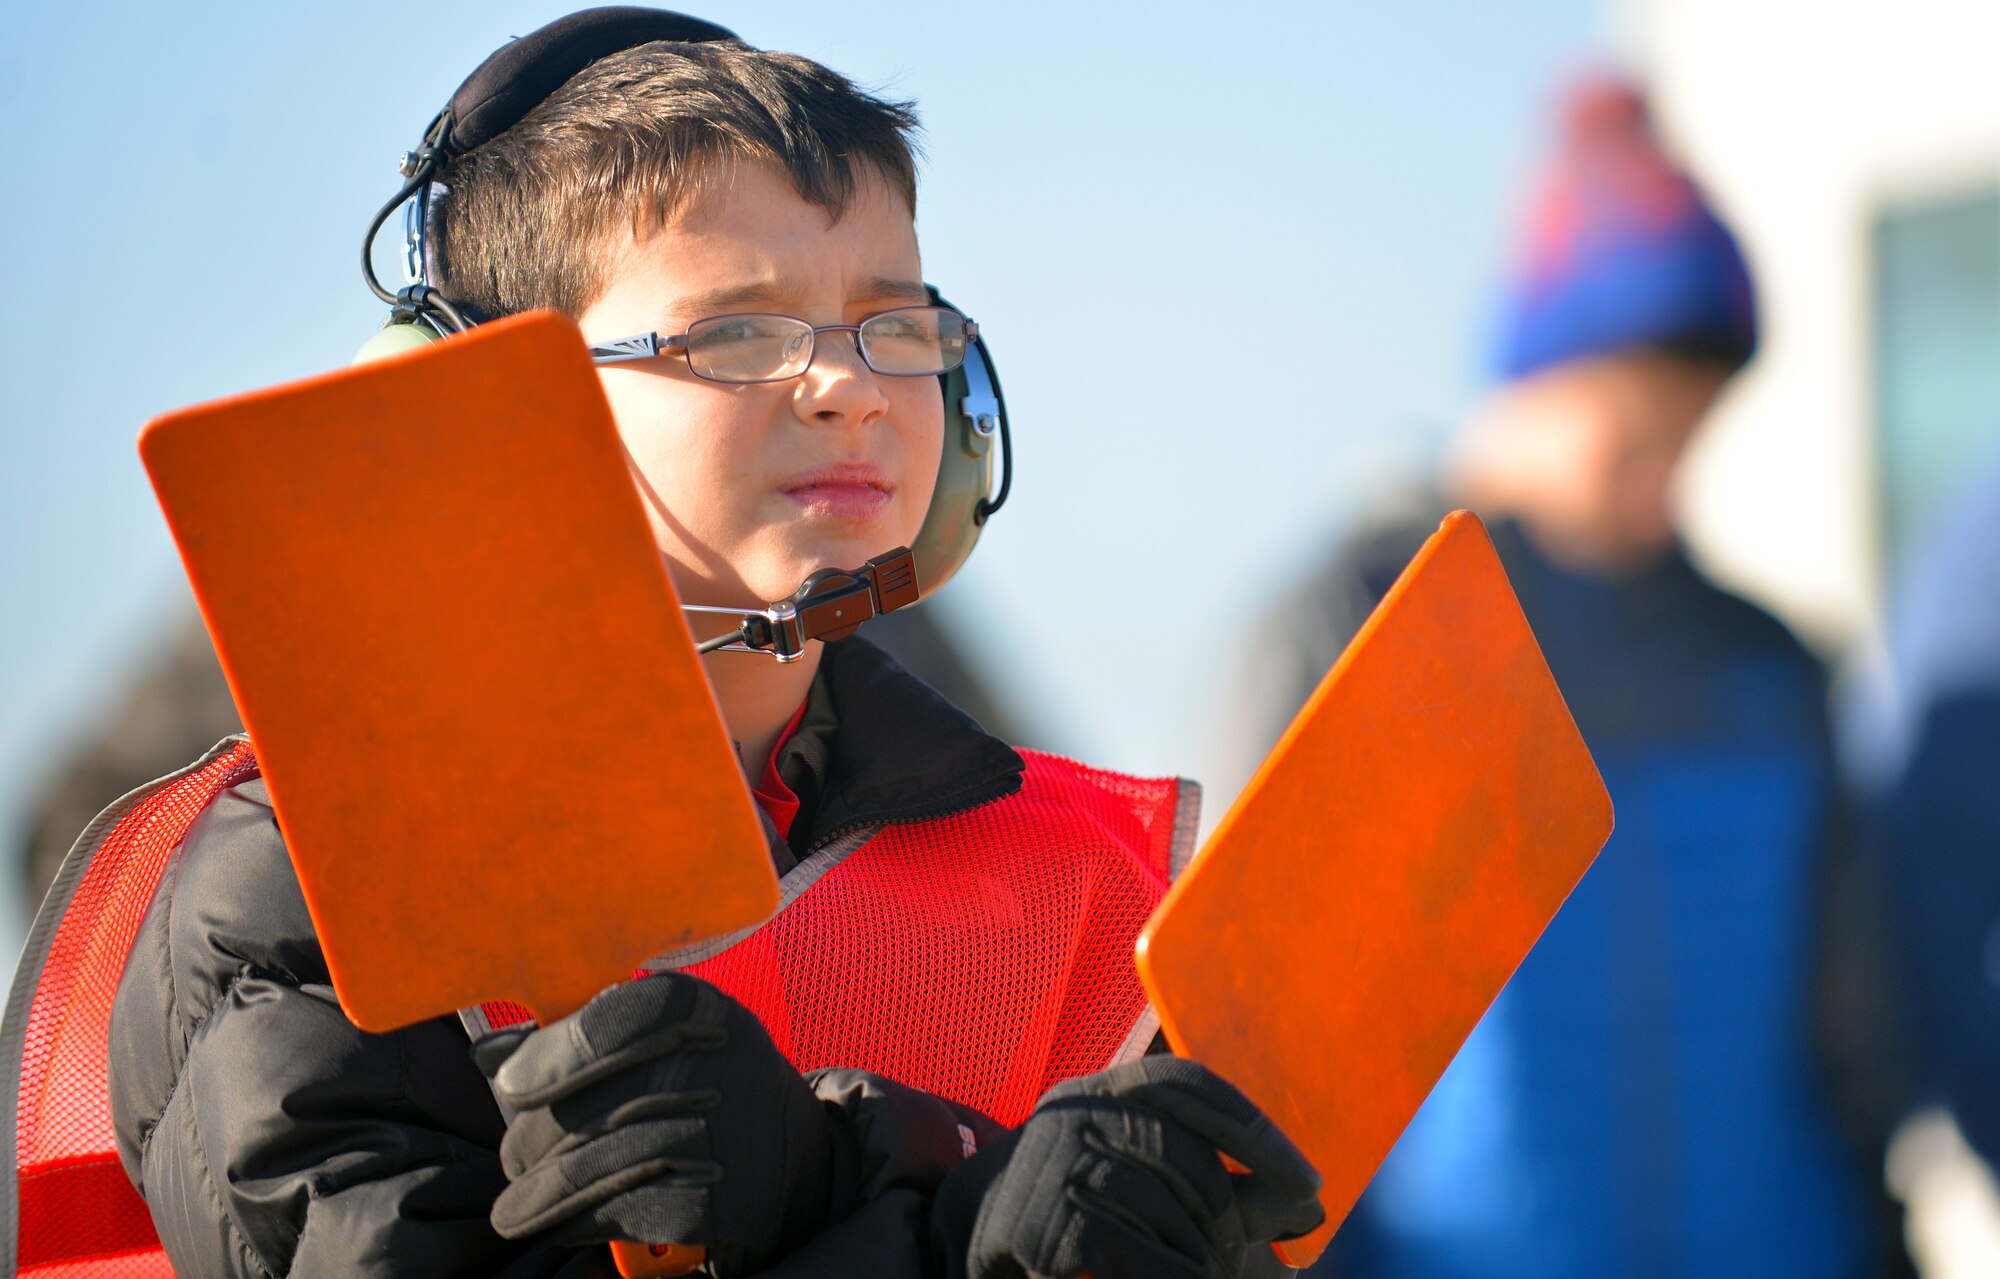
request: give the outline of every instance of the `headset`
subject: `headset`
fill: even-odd
[[[403,184],[368,224],[361,253],[364,280],[373,293],[392,308],[386,324],[359,351],[356,364],[382,358],[467,331],[490,317],[447,297],[436,287],[435,250],[428,226],[444,166],[500,135],[593,61],[656,40],[687,44],[738,40],[724,27],[674,12],[634,6],[610,6],[573,13],[504,45],[477,66],[428,125],[418,146],[401,157]],[[986,522],[1010,496],[1014,465],[1005,403],[984,336],[975,334],[960,368],[939,376],[947,422],[936,484],[927,515],[912,545],[887,553],[854,570],[823,569],[809,576],[794,595],[760,610],[688,605],[690,613],[731,615],[740,622],[735,633],[698,644],[700,651],[757,651],[789,663],[803,655],[806,639],[842,639],[870,616],[915,602],[939,589],[968,559]],[[384,224],[400,208],[404,215],[406,285],[393,293],[376,277],[373,248]],[[997,492],[992,489],[996,440],[1001,474]],[[933,305],[951,306],[935,289],[927,286]]]

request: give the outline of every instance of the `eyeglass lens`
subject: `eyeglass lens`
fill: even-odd
[[[718,316],[691,324],[686,335],[686,350],[691,370],[701,377],[724,382],[760,382],[787,379],[803,374],[812,360],[816,336],[811,325],[794,317],[764,314]],[[863,359],[876,373],[899,376],[935,375],[948,371],[963,362],[967,338],[964,317],[953,310],[931,307],[907,307],[871,315],[858,326],[857,338]]]

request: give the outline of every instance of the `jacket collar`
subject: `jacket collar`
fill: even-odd
[[[984,732],[976,722],[865,639],[853,637],[828,645],[799,729],[780,752],[779,772],[806,803],[792,842],[794,849],[807,849],[855,826],[917,821],[963,811],[1009,795],[1020,789],[1023,760],[1012,748]]]

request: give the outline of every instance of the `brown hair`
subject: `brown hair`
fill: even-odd
[[[608,56],[588,66],[501,135],[456,161],[440,176],[448,191],[439,199],[433,233],[445,294],[492,317],[542,306],[577,315],[602,293],[607,244],[621,225],[643,234],[682,213],[729,163],[745,159],[774,161],[785,170],[799,196],[839,220],[855,190],[859,163],[870,164],[915,212],[914,104],[877,98],[822,65],[796,55],[761,51],[729,41],[697,44],[654,42]]]

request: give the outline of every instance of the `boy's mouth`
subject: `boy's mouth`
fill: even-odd
[[[808,515],[834,519],[865,519],[880,514],[890,503],[895,489],[884,473],[874,466],[850,463],[821,468],[790,477],[781,483],[780,490]]]

